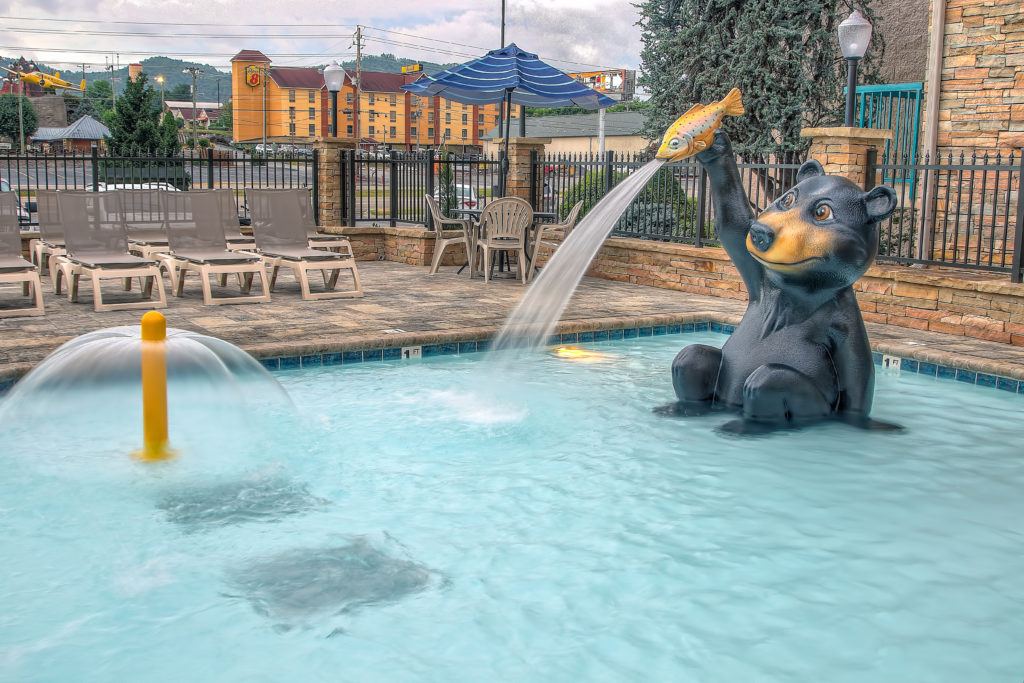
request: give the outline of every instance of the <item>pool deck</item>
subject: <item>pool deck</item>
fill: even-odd
[[[387,262],[360,262],[365,297],[305,302],[300,299],[295,280],[283,273],[271,303],[204,307],[197,280],[191,279],[181,300],[170,296],[165,312],[170,326],[215,336],[235,344],[258,358],[307,355],[356,349],[385,348],[485,339],[494,335],[525,289],[514,280],[483,281],[456,274],[453,267],[429,277],[426,268]],[[711,321],[734,326],[745,308],[745,302],[585,277],[562,319],[560,333]],[[93,312],[90,289],[82,286],[82,304],[72,304],[50,292],[48,278],[44,280],[46,316],[0,319],[0,383],[20,376],[64,342],[80,334],[105,327],[136,324],[142,311]],[[879,324],[867,324],[874,350],[906,358],[1024,380],[1024,347]],[[7,305],[21,292],[9,285],[0,287],[0,301]]]

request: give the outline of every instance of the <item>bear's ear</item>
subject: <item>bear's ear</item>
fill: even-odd
[[[895,192],[892,188],[880,185],[874,188],[865,194],[864,198],[867,214],[872,222],[879,222],[889,217],[894,211],[897,205],[897,196]]]
[[[808,178],[825,175],[825,172],[820,163],[812,159],[802,164],[798,171],[796,179],[797,183],[801,182]]]

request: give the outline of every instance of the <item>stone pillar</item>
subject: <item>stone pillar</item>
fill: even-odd
[[[866,177],[867,151],[874,147],[878,153],[877,162],[881,164],[881,155],[886,141],[893,139],[892,131],[885,129],[846,127],[822,127],[818,128],[806,128],[801,131],[801,136],[812,140],[808,158],[817,160],[829,174],[844,176],[862,188]]]
[[[528,201],[530,200],[530,170],[531,152],[536,151],[539,156],[543,156],[546,145],[552,141],[548,138],[512,137],[509,142],[509,167],[506,186],[506,196],[516,196]]]
[[[354,138],[317,138],[314,142],[314,148],[318,154],[317,183],[319,222],[320,228],[345,225],[345,218],[342,214],[341,156],[342,150],[352,150],[356,147]]]

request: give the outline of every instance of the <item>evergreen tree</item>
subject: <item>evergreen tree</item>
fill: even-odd
[[[191,86],[186,83],[179,83],[166,91],[165,99],[169,101],[191,101],[192,99]]]
[[[166,112],[161,121],[159,130],[160,144],[160,153],[167,156],[171,156],[179,154],[181,150],[178,122],[170,112]]]
[[[841,121],[845,66],[838,46],[837,27],[853,6],[878,26],[869,0],[700,0],[642,0],[638,5],[643,46],[641,83],[651,94],[645,133],[651,139],[660,139],[673,120],[696,103],[709,103],[721,98],[734,86],[742,89],[746,115],[726,120],[724,127],[730,132],[737,150],[748,155],[803,151],[809,143],[798,136],[802,127],[834,124]],[[885,49],[877,29],[860,71],[869,82]]]
[[[128,82],[122,94],[119,98],[112,118],[111,135],[108,141],[108,146],[114,155],[130,155],[140,153],[151,153],[160,150],[163,145],[159,130],[159,119],[158,96],[148,84],[146,74],[142,74]]]
[[[230,100],[222,106],[216,123],[216,127],[222,129],[230,131],[233,126],[233,111],[232,102]]]
[[[29,98],[13,94],[0,95],[0,135],[10,138],[15,145],[19,144],[20,138],[21,126],[23,127],[26,144],[28,143],[28,138],[38,129],[38,119],[36,111]],[[19,123],[19,97],[22,101],[21,125]]]
[[[92,100],[84,95],[76,95],[69,92],[64,92],[63,95],[68,122],[71,123],[87,115],[92,117],[98,119],[100,115]]]
[[[94,118],[102,119],[112,108],[112,90],[110,82],[105,80],[98,80],[88,84],[84,95],[84,99],[89,101],[90,105],[95,112]]]

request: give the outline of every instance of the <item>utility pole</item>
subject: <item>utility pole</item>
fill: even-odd
[[[192,81],[192,106],[191,129],[191,146],[194,151],[196,145],[196,126],[197,104],[197,78],[205,72],[196,67],[188,67],[183,69],[183,73],[191,75]]]
[[[262,136],[263,154],[266,155],[267,151],[267,93],[266,80],[268,75],[266,69],[262,67],[259,67],[261,72],[262,94]]]
[[[361,129],[360,125],[361,111],[361,55],[363,39],[361,25],[357,25],[354,41],[354,45],[356,49],[356,54],[355,99],[353,109],[354,135],[356,140],[356,149],[358,153],[361,137]]]
[[[25,152],[25,145],[24,122],[23,110],[24,90],[24,80],[18,79],[19,88],[18,105],[19,127],[19,137],[20,143],[19,150],[23,155]]]

